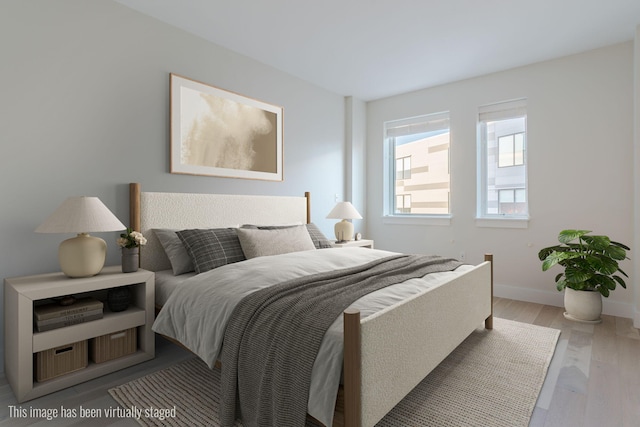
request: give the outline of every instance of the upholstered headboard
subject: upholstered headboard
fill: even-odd
[[[153,230],[160,228],[177,230],[199,228],[237,227],[246,224],[270,225],[289,224],[304,224],[310,222],[310,195],[306,192],[304,197],[213,194],[183,193],[142,192],[140,184],[133,182],[130,186],[130,227],[141,232],[147,239],[147,244],[141,248],[140,257],[141,268],[156,271],[172,268]]]

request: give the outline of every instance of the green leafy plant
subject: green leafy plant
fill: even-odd
[[[546,271],[558,263],[566,270],[555,277],[556,286],[559,292],[568,287],[575,290],[598,291],[605,297],[609,297],[610,291],[615,290],[617,284],[626,289],[626,284],[621,275],[628,278],[627,274],[620,268],[618,262],[627,259],[626,252],[631,248],[621,243],[611,241],[609,237],[600,235],[588,235],[592,231],[582,230],[563,230],[558,234],[559,245],[547,247],[539,251],[538,256],[542,263],[542,270]]]

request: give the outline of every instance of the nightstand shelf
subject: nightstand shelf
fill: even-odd
[[[24,402],[153,358],[155,354],[154,332],[150,329],[154,319],[154,273],[146,270],[123,274],[119,266],[105,267],[99,275],[86,278],[69,278],[61,273],[55,273],[5,279],[4,295],[5,327],[5,374],[18,402]],[[89,362],[88,367],[41,382],[34,381],[34,355],[42,351],[73,343],[132,328],[137,328],[137,352],[98,364]],[[35,301],[68,295],[97,293],[121,286],[128,286],[132,293],[132,303],[126,311],[110,312],[105,304],[103,318],[43,332],[34,332],[33,310]]]
[[[33,353],[52,348],[61,345],[67,344],[68,337],[72,336],[75,342],[119,331],[130,328],[144,325],[146,315],[145,310],[137,307],[131,307],[125,311],[117,313],[110,312],[105,308],[104,317],[101,319],[65,327],[44,332],[33,332]]]

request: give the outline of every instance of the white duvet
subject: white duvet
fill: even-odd
[[[158,315],[152,328],[156,332],[176,339],[197,355],[212,368],[220,354],[226,324],[237,303],[245,296],[260,289],[292,279],[306,275],[355,266],[395,254],[387,251],[358,248],[342,248],[299,252],[273,256],[260,257],[214,269],[187,279],[171,295]],[[308,413],[327,426],[331,426],[341,374],[343,353],[342,330],[342,315],[332,325],[325,335],[313,368],[308,407]],[[372,293],[356,301],[351,307],[359,309],[363,318],[421,291],[439,285],[473,267],[464,265],[452,272],[432,273],[420,279],[413,279]]]

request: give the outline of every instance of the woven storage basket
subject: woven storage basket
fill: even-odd
[[[88,364],[88,349],[87,340],[81,341],[36,353],[36,380],[40,382],[85,368]]]
[[[96,363],[101,363],[127,355],[137,351],[137,327],[101,336],[91,339],[90,348],[91,360]]]

